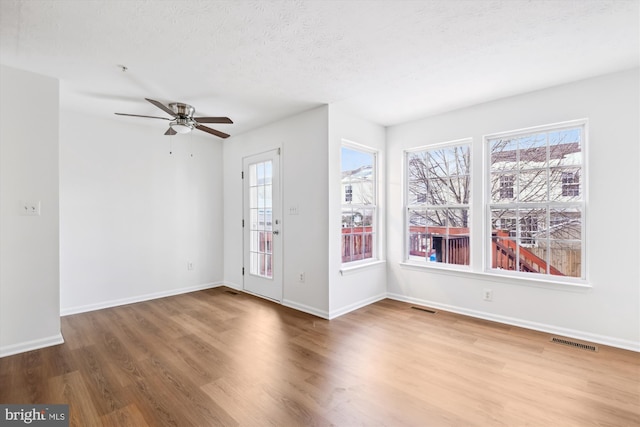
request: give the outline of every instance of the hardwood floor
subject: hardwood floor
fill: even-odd
[[[640,426],[640,354],[599,345],[598,353],[552,343],[546,334],[443,312],[431,314],[401,302],[384,300],[329,322],[228,288],[213,289],[61,318],[65,344],[0,359],[0,403],[69,403],[71,426],[436,426]]]

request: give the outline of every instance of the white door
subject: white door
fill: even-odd
[[[243,158],[243,243],[244,289],[249,292],[281,302],[282,298],[282,242],[280,234],[281,224],[281,212],[279,166],[279,148],[260,154]]]

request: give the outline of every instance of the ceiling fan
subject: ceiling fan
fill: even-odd
[[[195,112],[195,108],[188,104],[176,102],[166,105],[153,99],[145,98],[145,100],[151,103],[171,116],[173,118],[151,116],[120,113],[114,113],[117,115],[149,118],[160,119],[169,121],[169,127],[164,135],[174,135],[178,133],[184,134],[191,132],[194,128],[222,138],[228,138],[230,135],[203,125],[200,123],[216,123],[233,124],[232,120],[227,117],[192,117]]]

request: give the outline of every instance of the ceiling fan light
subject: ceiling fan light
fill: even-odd
[[[176,132],[181,134],[185,134],[191,132],[193,128],[193,125],[192,125],[187,122],[181,123],[183,122],[172,122],[171,124],[170,122],[170,127]]]

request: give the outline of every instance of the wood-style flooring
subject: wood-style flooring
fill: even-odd
[[[549,342],[550,335],[440,311],[435,314],[413,309],[412,305],[392,300],[381,301],[333,320],[324,320],[224,287],[61,318],[65,344],[0,359],[0,403],[69,403],[71,426],[99,426],[453,426],[640,426],[640,354],[600,345],[598,353]]]

